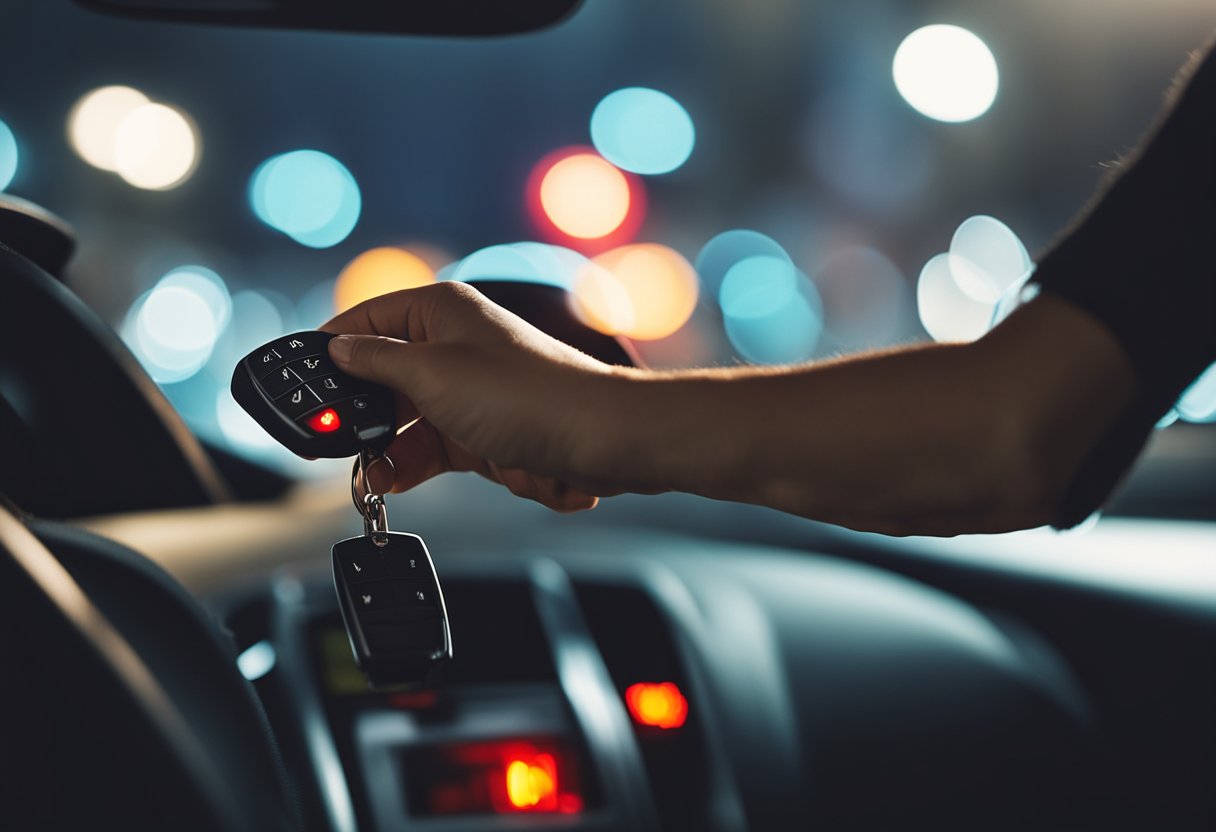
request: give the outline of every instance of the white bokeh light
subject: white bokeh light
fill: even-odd
[[[944,122],[966,122],[983,115],[993,104],[999,88],[999,76],[996,61],[986,44],[975,34],[958,26],[939,24],[918,29],[907,36],[895,52],[892,70],[895,84],[902,97],[914,108],[925,116]]]
[[[198,140],[195,129],[186,116],[177,110],[164,104],[146,103],[130,111],[121,121],[114,135],[114,157],[115,169],[124,180],[135,187],[152,190],[164,190],[177,186],[190,176],[197,163]]]
[[[93,90],[78,100],[69,113],[67,129],[69,141],[74,149],[87,163],[102,170],[113,171],[117,169],[115,137],[120,124],[131,112],[148,103],[148,97],[134,88],[123,86],[108,86]]]

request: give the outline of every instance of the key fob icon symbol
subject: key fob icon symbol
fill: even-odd
[[[364,605],[370,605],[372,599],[372,595],[365,594],[361,596]]]
[[[292,396],[291,401],[294,404],[298,404],[302,403],[303,393],[302,389],[298,389]]]
[[[337,389],[337,384],[335,380],[331,378],[326,378],[323,382],[323,386],[327,389]]]
[[[304,359],[304,363],[307,369],[315,369],[319,365],[320,361],[319,359]]]

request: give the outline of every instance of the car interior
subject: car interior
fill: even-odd
[[[1003,215],[1035,251],[1084,203],[1108,159],[1147,127],[1174,70],[1216,25],[1205,4],[1172,0],[1155,13],[1134,2],[977,8],[967,3],[678,2],[659,10],[642,0],[331,4],[305,0],[0,0],[0,306],[0,584],[4,663],[0,829],[396,830],[1195,830],[1216,828],[1216,404],[1163,426],[1101,516],[1065,533],[1044,527],[994,536],[894,537],[857,532],[762,508],[673,493],[610,497],[591,512],[560,515],[470,474],[448,474],[386,501],[390,528],[423,536],[441,583],[453,654],[429,684],[372,685],[356,664],[335,593],[330,547],[365,530],[350,500],[350,459],[305,461],[288,454],[232,404],[227,381],[240,355],[287,332],[318,328],[359,251],[398,243],[435,280],[462,280],[542,330],[609,364],[668,367],[811,360],[914,340],[975,337],[922,309],[930,259],[967,215]],[[521,195],[538,173],[609,149],[587,135],[587,118],[607,92],[659,88],[684,103],[698,127],[687,169],[619,173],[641,214],[600,234],[572,233],[538,185],[539,208]],[[702,285],[674,329],[635,337],[572,303],[570,286],[517,270],[541,249],[614,269],[613,250],[660,240]],[[903,36],[929,24],[958,24],[983,36],[1001,63],[1001,91],[987,116],[938,118],[889,77]],[[122,84],[190,114],[191,158],[167,183],[122,156],[134,115],[116,128],[117,167],[97,170],[74,131],[88,91]],[[737,227],[789,251],[825,335],[812,347],[767,338],[778,325],[731,305],[707,241]],[[156,279],[192,262],[226,275],[225,316],[184,364],[165,359],[149,310],[185,287]],[[342,215],[291,224],[348,179],[360,181],[351,226],[320,239]],[[319,192],[304,188],[315,147],[346,162]],[[5,182],[5,131],[15,136],[14,171]],[[937,159],[919,181],[905,169],[920,157]],[[863,272],[852,296],[836,278]],[[880,103],[855,110],[871,84]]]

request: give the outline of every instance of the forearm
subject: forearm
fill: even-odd
[[[599,391],[594,430],[588,431],[589,468],[632,491],[680,490],[714,498],[756,503],[848,527],[899,534],[951,534],[1008,530],[1047,523],[1062,485],[1110,416],[1130,394],[1129,372],[1116,347],[1078,312],[1051,301],[1018,314],[986,340],[971,345],[927,345],[786,370],[749,368],[657,374],[635,371],[617,374]]]

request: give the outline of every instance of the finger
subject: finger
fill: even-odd
[[[434,340],[441,336],[447,323],[466,306],[482,296],[478,291],[465,284],[453,281],[445,281],[431,285],[399,291],[367,300],[336,316],[321,326],[320,330],[336,334],[381,335],[404,340],[419,341]]]
[[[424,344],[415,344],[383,336],[351,335],[342,335],[330,340],[329,354],[340,369],[354,376],[387,386],[408,397],[414,381],[414,374],[417,364],[415,353],[428,347]]]
[[[503,468],[490,462],[491,479],[496,479],[517,496],[537,502],[551,509],[564,513],[574,512],[594,508],[598,501],[595,496],[570,488],[567,484],[551,478],[538,476],[521,469]]]

